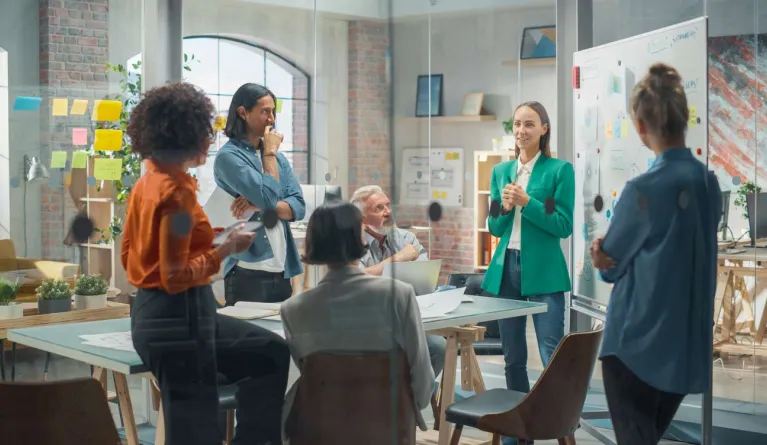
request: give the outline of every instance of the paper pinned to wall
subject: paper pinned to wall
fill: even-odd
[[[87,109],[88,104],[88,100],[82,99],[74,99],[72,105],[70,112],[71,115],[84,115]]]
[[[55,169],[60,169],[66,167],[67,155],[67,151],[53,151],[51,154],[51,163],[50,168]]]
[[[14,102],[13,109],[15,111],[34,111],[39,110],[42,99],[38,97],[17,96]]]
[[[283,99],[276,99],[275,106],[275,114],[278,114],[282,112]]]
[[[83,128],[72,128],[72,143],[76,146],[80,146],[87,145],[87,129]]]
[[[94,150],[99,151],[116,151],[122,149],[122,138],[123,134],[122,130],[104,129],[97,129],[95,132]]]
[[[92,121],[119,121],[122,108],[122,102],[111,100],[99,100],[95,102],[92,117]]]
[[[75,151],[72,156],[72,161],[71,166],[74,170],[75,168],[79,169],[83,169],[87,167],[87,158],[88,160],[87,152],[83,151]]]
[[[94,161],[94,171],[93,175],[96,180],[120,180],[122,172],[122,158],[117,158],[113,159],[107,158],[96,158]]]
[[[52,116],[68,116],[68,98],[54,98],[52,102]]]

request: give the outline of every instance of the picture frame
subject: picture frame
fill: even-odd
[[[417,84],[415,113],[415,117],[443,116],[443,74],[432,74],[430,75],[418,75]]]
[[[556,58],[556,25],[544,25],[546,26],[524,27],[520,50],[520,60],[543,59]]]
[[[482,114],[483,110],[484,93],[467,93],[464,97],[461,114],[463,116],[478,116]]]

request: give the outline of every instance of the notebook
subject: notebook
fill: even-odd
[[[247,302],[238,302],[233,306],[228,306],[217,310],[219,314],[228,316],[239,319],[246,320],[258,319],[270,317],[278,316],[280,307],[280,303],[269,303]]]

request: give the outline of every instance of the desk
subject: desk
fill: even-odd
[[[767,356],[767,345],[762,345],[767,329],[767,305],[763,311],[757,327],[754,309],[754,298],[747,289],[745,278],[750,277],[758,279],[767,277],[767,249],[736,246],[746,251],[741,253],[733,253],[719,252],[718,257],[718,270],[714,309],[714,349],[722,354],[734,353],[741,354]],[[752,344],[746,345],[737,343],[737,335],[746,335],[752,338]],[[737,322],[738,315],[742,310],[746,315],[746,322]],[[740,292],[741,300],[736,300],[737,292]],[[750,267],[743,264],[751,262],[755,264]],[[722,318],[720,323],[720,314]]]
[[[65,326],[52,326],[17,329],[8,331],[8,338],[14,342],[82,362],[95,367],[94,378],[101,379],[105,372],[109,371],[113,373],[128,445],[138,445],[137,431],[127,383],[127,375],[136,375],[152,377],[136,353],[83,345],[80,335],[130,331],[130,319],[116,319],[103,321],[69,324]],[[448,445],[451,430],[445,420],[445,410],[453,401],[456,376],[458,343],[461,343],[461,380],[472,386],[477,393],[485,390],[471,345],[477,330],[483,335],[483,328],[463,327],[469,324],[541,313],[547,311],[546,304],[525,302],[483,297],[474,297],[474,303],[464,303],[457,309],[445,317],[424,321],[424,329],[447,337],[447,352],[442,386],[452,389],[441,394],[439,440],[440,445]],[[255,320],[251,323],[274,331],[283,329],[280,321]],[[447,292],[463,293],[464,289],[455,289]],[[470,376],[463,375],[465,370]]]

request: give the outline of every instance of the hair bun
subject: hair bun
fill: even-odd
[[[663,63],[654,63],[649,70],[649,74],[652,80],[651,84],[655,89],[666,88],[674,88],[681,84],[681,77],[676,69]]]

